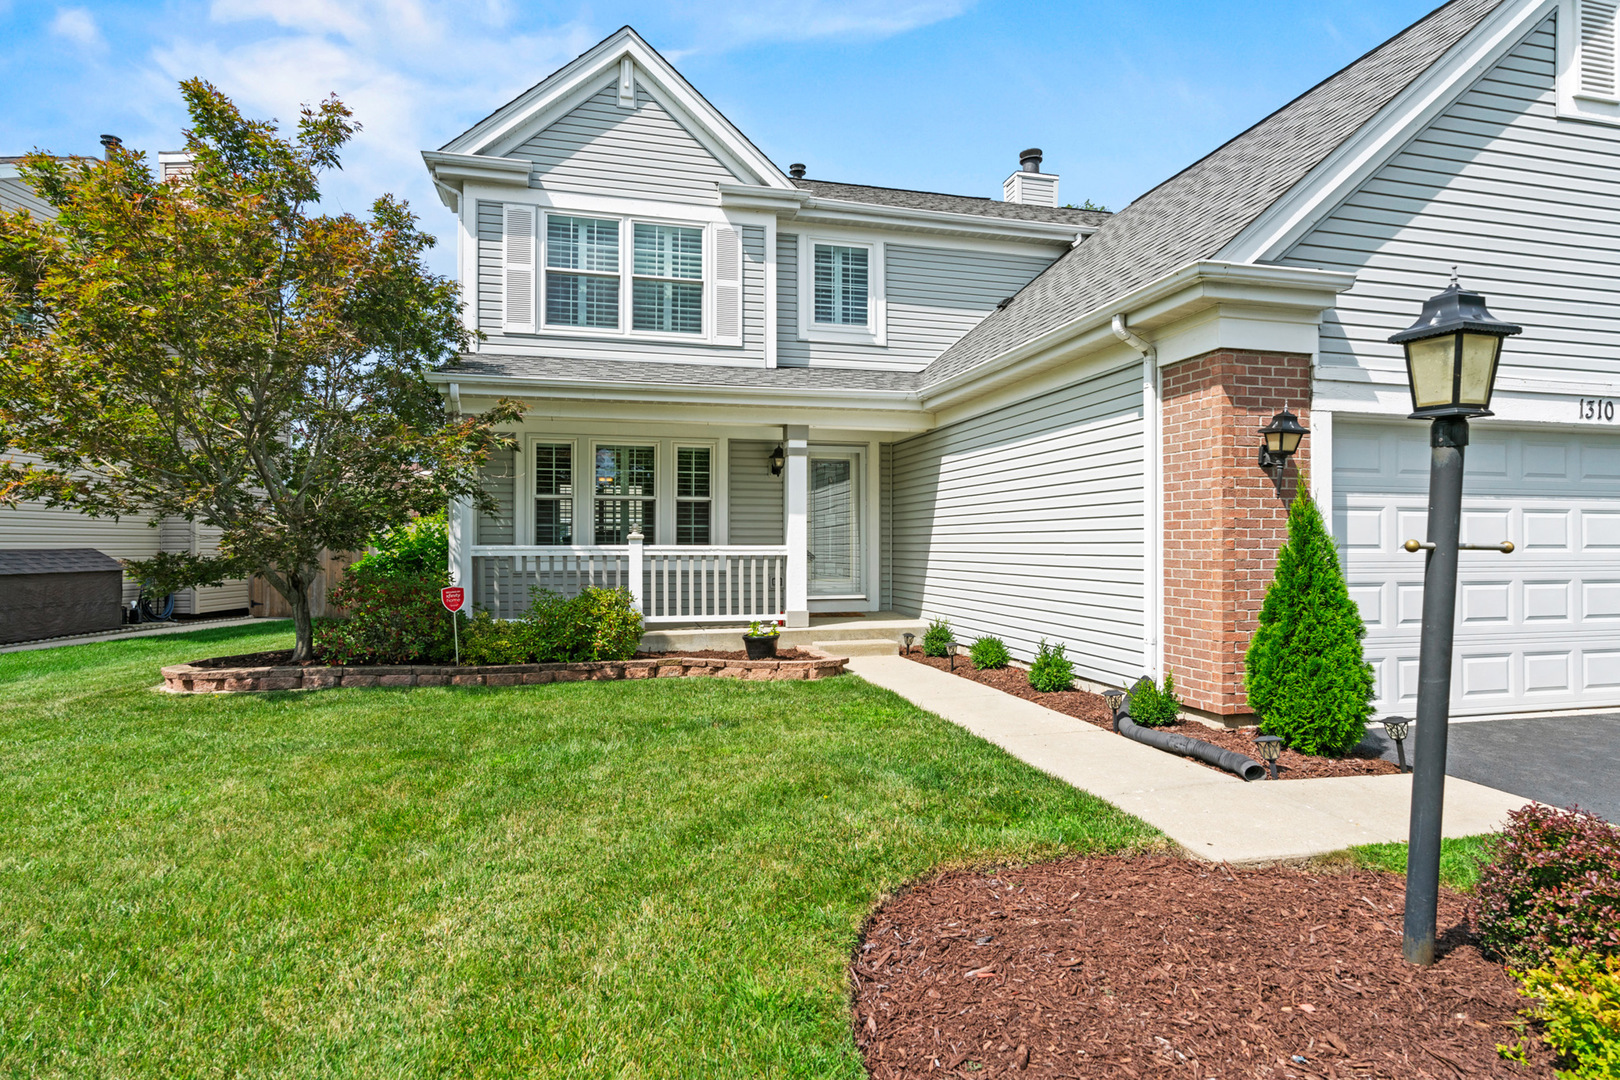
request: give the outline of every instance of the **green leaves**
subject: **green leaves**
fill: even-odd
[[[1348,595],[1334,544],[1318,508],[1302,485],[1289,511],[1289,541],[1280,549],[1274,578],[1262,606],[1257,629],[1246,654],[1246,687],[1250,706],[1262,719],[1261,732],[1282,737],[1289,746],[1304,753],[1338,756],[1350,751],[1362,738],[1372,709],[1373,673],[1363,656],[1361,642],[1365,630],[1357,607]]]

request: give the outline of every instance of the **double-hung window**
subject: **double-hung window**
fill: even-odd
[[[712,501],[712,450],[708,447],[681,446],[676,448],[676,544],[707,546],[711,543]]]
[[[656,543],[654,528],[656,517],[656,447],[651,445],[598,445],[595,452],[594,502],[595,540],[597,544],[625,544],[632,532],[639,531],[648,545]]]
[[[534,517],[535,545],[572,545],[573,486],[572,481],[572,443],[546,444],[534,446],[535,504]]]
[[[617,330],[620,325],[620,222],[616,219],[554,215],[546,216],[545,324],[555,326]]]
[[[696,335],[703,333],[703,229],[641,222],[634,222],[632,325],[634,330]]]
[[[817,324],[866,327],[869,321],[869,250],[864,247],[817,243],[814,247],[814,319]]]

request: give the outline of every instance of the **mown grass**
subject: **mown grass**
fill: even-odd
[[[1490,847],[1496,839],[1494,833],[1457,838],[1442,839],[1440,873],[1441,884],[1457,891],[1472,892],[1479,880],[1482,868],[1490,860]],[[1320,864],[1329,867],[1336,865],[1387,871],[1405,875],[1408,846],[1402,842],[1359,846],[1321,858]]]
[[[861,1076],[845,1007],[844,969],[865,915],[883,895],[941,866],[1009,862],[1158,845],[1152,828],[1015,760],[995,747],[856,678],[779,685],[677,680],[496,689],[469,688],[182,697],[153,692],[160,663],[286,646],[286,634],[249,627],[0,656],[0,1071],[26,1077]]]

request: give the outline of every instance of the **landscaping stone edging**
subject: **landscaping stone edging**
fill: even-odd
[[[572,663],[469,666],[439,665],[381,666],[285,666],[203,667],[192,663],[162,667],[163,689],[176,693],[223,693],[329,689],[338,687],[489,686],[537,685],[564,682],[680,677],[710,677],[762,681],[816,680],[844,674],[848,660],[801,646],[801,650],[816,654],[811,660],[773,660],[757,661],[679,657]]]

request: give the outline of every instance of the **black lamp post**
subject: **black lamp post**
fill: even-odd
[[[1410,728],[1410,721],[1401,717],[1392,717],[1382,721],[1387,735],[1396,744],[1400,773],[1410,772],[1404,749],[1404,741],[1408,736]]]
[[[1496,320],[1486,308],[1484,296],[1461,289],[1454,272],[1450,287],[1425,302],[1417,322],[1388,340],[1404,347],[1414,410],[1410,418],[1431,420],[1431,468],[1427,544],[1419,546],[1426,558],[1417,712],[1417,758],[1414,769],[1402,953],[1409,962],[1427,967],[1434,962],[1444,781],[1445,777],[1462,486],[1469,417],[1492,415],[1489,407],[1503,341],[1523,328]]]
[[[1282,740],[1279,736],[1265,735],[1259,735],[1255,740],[1257,751],[1268,766],[1271,780],[1278,780],[1277,764],[1282,746]]]
[[[1287,461],[1296,452],[1303,437],[1310,431],[1299,423],[1298,417],[1285,407],[1283,411],[1276,414],[1268,424],[1261,428],[1262,441],[1259,451],[1259,466],[1272,474],[1274,481],[1280,483]]]

